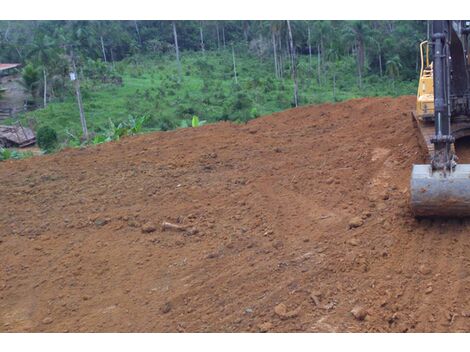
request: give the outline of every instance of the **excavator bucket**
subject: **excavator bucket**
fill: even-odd
[[[461,217],[470,216],[470,164],[458,164],[451,172],[433,171],[431,165],[414,165],[412,171],[411,182],[410,186],[411,200],[410,205],[415,216],[420,217],[434,216],[451,217]]]
[[[410,206],[416,217],[432,216],[453,217],[463,217],[470,216],[470,164],[457,164],[459,151],[455,149],[455,142],[459,139],[470,135],[470,64],[466,56],[466,49],[470,33],[470,21],[432,21],[432,45],[433,61],[430,60],[430,47],[426,41],[420,44],[421,68],[417,97],[416,112],[413,116],[413,121],[419,132],[419,140],[427,153],[429,164],[413,165],[410,186]]]

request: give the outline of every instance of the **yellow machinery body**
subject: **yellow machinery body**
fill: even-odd
[[[434,99],[433,76],[433,65],[429,60],[429,49],[428,42],[424,40],[420,45],[421,66],[419,83],[417,95],[416,117],[423,121],[432,120],[434,117]]]

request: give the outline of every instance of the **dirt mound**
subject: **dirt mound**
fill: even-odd
[[[245,125],[222,123],[199,128],[148,134],[90,148],[69,150],[50,156],[0,163],[0,271],[0,331],[469,331],[470,303],[466,294],[470,286],[469,221],[416,221],[410,214],[407,203],[411,164],[424,160],[409,116],[415,97],[362,99],[335,104],[297,108],[254,120]],[[163,228],[164,221],[178,226]]]

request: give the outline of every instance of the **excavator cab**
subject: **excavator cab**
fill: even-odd
[[[420,45],[420,53],[421,63],[420,76],[417,95],[416,115],[422,120],[426,121],[432,121],[434,117],[434,98],[433,75],[433,64],[430,60],[429,55],[430,57],[428,41],[423,41]]]
[[[455,140],[470,135],[470,68],[468,56],[468,36],[470,32],[470,21],[433,21],[432,42],[422,42],[420,46],[421,59],[421,67],[417,98],[416,110],[413,114],[413,120],[419,131],[420,140],[428,155],[428,164],[413,165],[410,186],[411,208],[415,216],[438,216],[453,217],[470,216],[470,164],[459,164],[454,145]],[[431,49],[433,53],[433,62],[429,61]]]

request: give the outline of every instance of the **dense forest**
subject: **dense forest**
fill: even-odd
[[[260,115],[300,105],[368,96],[410,94],[414,92],[419,68],[419,42],[427,37],[427,21],[0,21],[0,62],[17,62],[22,64],[21,82],[37,109],[15,117],[36,127],[47,126],[54,129],[62,143],[70,145],[92,140],[100,142],[114,138],[133,129],[164,130],[190,126],[196,119],[196,124],[221,120],[243,122]],[[84,106],[77,107],[77,83]],[[71,82],[71,72],[77,78]]]

